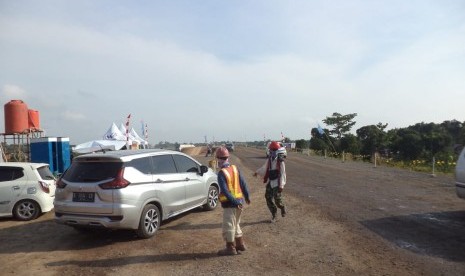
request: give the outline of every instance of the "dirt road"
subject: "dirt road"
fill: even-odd
[[[465,275],[465,235],[465,201],[456,198],[451,177],[438,176],[434,178],[428,175],[382,167],[373,168],[371,164],[339,161],[290,153],[287,161],[288,183],[284,192],[289,214],[274,224],[269,223],[269,214],[263,198],[264,188],[260,179],[252,177],[252,172],[265,161],[262,150],[238,147],[233,154],[232,162],[238,165],[248,182],[252,196],[252,204],[246,207],[242,223],[245,239],[249,249],[241,255],[229,257],[219,257],[215,253],[224,246],[221,236],[221,208],[207,213],[199,209],[166,222],[154,238],[147,240],[138,240],[133,233],[124,231],[98,232],[91,235],[83,235],[68,227],[53,223],[53,211],[32,222],[20,222],[9,219],[0,219],[0,265],[3,275],[255,275],[263,274],[272,275]],[[209,158],[196,156],[203,164],[208,164]]]

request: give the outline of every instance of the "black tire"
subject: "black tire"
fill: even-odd
[[[209,211],[213,210],[217,207],[219,198],[219,192],[217,187],[212,185],[212,186],[209,187],[207,198],[207,203],[203,205],[204,209]]]
[[[141,214],[139,225],[139,227],[136,231],[137,236],[145,239],[153,237],[156,233],[160,227],[161,219],[159,208],[155,205],[151,204],[147,204],[144,208]]]
[[[13,214],[16,219],[23,221],[27,221],[35,219],[41,214],[41,210],[40,207],[38,203],[32,200],[23,200],[16,203],[16,204],[13,209]]]

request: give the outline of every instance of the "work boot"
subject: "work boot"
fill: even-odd
[[[234,242],[227,242],[226,244],[226,248],[219,250],[217,254],[221,256],[236,255],[237,255],[237,253],[236,249],[234,245]]]
[[[271,223],[275,223],[276,221],[276,213],[273,213],[272,216],[270,223],[271,221]]]
[[[286,215],[286,208],[284,207],[281,208],[281,213],[282,217],[285,217]]]
[[[235,247],[237,251],[245,251],[246,249],[245,243],[244,242],[243,237],[239,237],[235,238],[236,245]]]

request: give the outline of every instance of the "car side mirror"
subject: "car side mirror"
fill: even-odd
[[[204,165],[201,165],[200,168],[200,175],[202,175],[207,172],[208,172],[208,167]]]

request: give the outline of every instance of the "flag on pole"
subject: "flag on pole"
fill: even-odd
[[[145,140],[147,141],[148,137],[148,127],[146,123],[145,125],[145,129],[143,133],[144,133]]]
[[[283,133],[281,131],[281,139],[283,143],[285,139]]]
[[[143,146],[144,150],[147,146],[148,144],[147,139],[146,135],[147,137],[147,129],[146,131],[147,126],[144,122],[143,120],[139,121],[141,122],[141,128],[142,138],[144,139],[143,144]]]
[[[130,113],[127,117],[126,126],[125,124],[126,130],[126,149],[129,149],[129,124],[131,115]]]
[[[317,129],[320,135],[324,134],[324,131],[318,123]]]
[[[141,132],[144,137],[145,130],[144,127],[144,121],[143,120],[139,121],[141,122]]]

